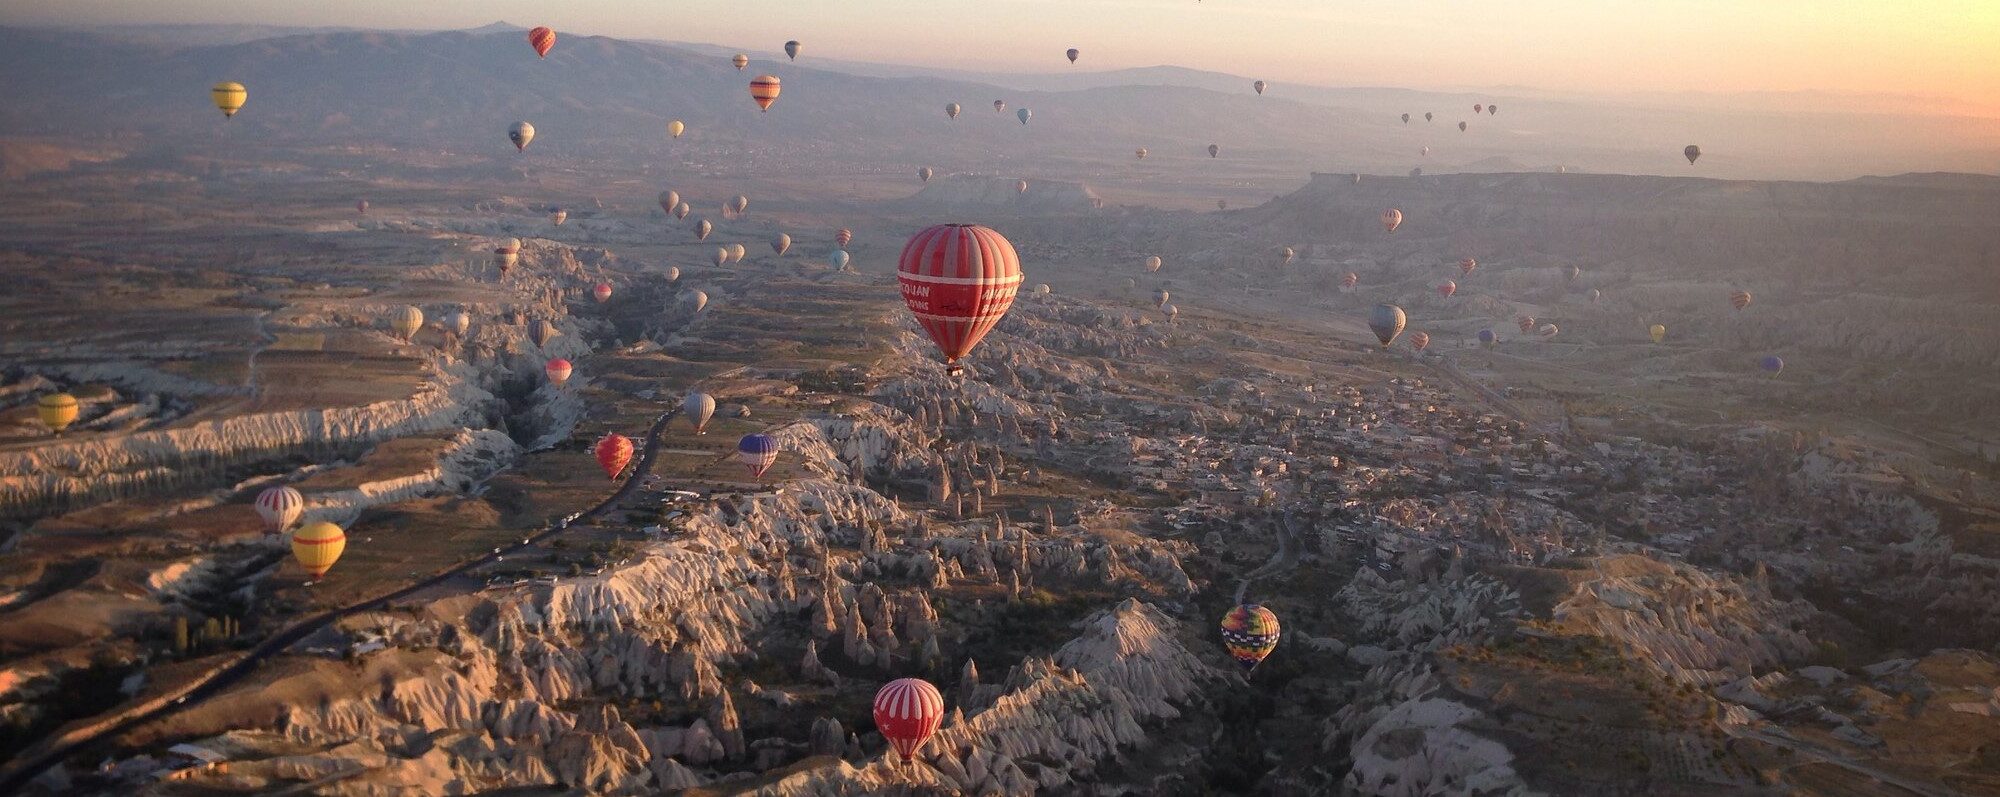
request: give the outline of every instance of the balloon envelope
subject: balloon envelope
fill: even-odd
[[[948,371],[956,373],[957,365],[1006,314],[1023,279],[1018,254],[1007,239],[988,227],[971,224],[944,224],[924,229],[908,240],[899,257],[898,276],[904,301],[945,357]]]
[[[788,234],[782,233],[778,233],[770,239],[769,243],[775,254],[782,257],[788,250],[791,244],[791,240]]]
[[[737,458],[748,470],[753,478],[761,478],[776,461],[778,454],[778,447],[775,439],[768,435],[759,433],[744,435],[739,442]]]
[[[1220,629],[1226,649],[1245,671],[1252,670],[1274,650],[1278,643],[1281,631],[1278,620],[1273,612],[1259,604],[1241,604],[1229,610],[1221,620]]]
[[[795,40],[785,42],[784,48],[789,60],[795,60],[801,49],[801,45],[799,41]]]
[[[844,250],[836,249],[829,254],[829,263],[834,269],[845,271],[851,259],[849,253]]]
[[[1784,361],[1778,356],[1773,355],[1762,358],[1759,366],[1764,370],[1773,374],[1781,372],[1785,365]]]
[[[527,40],[539,57],[545,58],[552,48],[556,39],[556,33],[550,28],[543,26],[534,28],[527,33]]]
[[[1380,222],[1383,228],[1387,232],[1393,232],[1399,227],[1403,220],[1403,213],[1398,209],[1394,208],[1390,208],[1383,211],[1380,215]]]
[[[750,95],[761,110],[767,111],[779,96],[781,92],[781,83],[778,77],[768,75],[762,75],[752,80],[749,86]]]
[[[686,126],[681,120],[676,119],[669,122],[667,126],[667,130],[672,138],[678,139],[685,132]]]
[[[37,418],[52,431],[59,434],[75,421],[79,414],[79,402],[73,395],[66,393],[55,393],[42,396],[37,400]]]
[[[878,732],[889,742],[902,760],[912,760],[924,744],[938,729],[945,715],[943,699],[939,691],[927,681],[915,678],[902,678],[884,685],[875,696],[873,704],[873,720]]]
[[[280,534],[299,520],[305,507],[305,500],[302,494],[293,487],[281,485],[268,488],[260,492],[254,503],[255,509],[262,520],[267,535]]]
[[[1649,329],[1649,336],[1653,343],[1659,343],[1663,341],[1667,333],[1667,329],[1664,325],[1654,324]]]
[[[212,101],[216,107],[224,113],[226,118],[231,118],[247,102],[247,90],[243,84],[225,81],[214,84],[211,91]]]
[[[634,444],[628,437],[615,433],[608,433],[594,446],[594,455],[598,463],[610,479],[615,479],[628,465],[634,454]]]
[[[573,367],[568,360],[561,358],[552,358],[545,363],[545,373],[550,383],[557,388],[562,387],[572,373]]]
[[[322,578],[339,559],[344,551],[346,538],[341,528],[329,522],[321,521],[306,525],[293,534],[291,547],[294,557],[303,570],[313,579]]]
[[[1022,125],[1026,125],[1033,115],[1031,110],[1025,107],[1017,110],[1017,117]]]
[[[508,138],[517,147],[517,151],[524,151],[526,146],[531,142],[535,135],[535,129],[533,125],[524,121],[512,124],[508,131]]]
[[[1388,304],[1377,304],[1371,310],[1368,323],[1370,328],[1385,348],[1406,328],[1407,316],[1401,307]]]
[[[681,405],[681,409],[696,434],[705,434],[706,426],[713,415],[716,405],[714,398],[703,392],[698,391],[687,394]]]
[[[1702,154],[1701,147],[1691,144],[1684,147],[1684,156],[1692,166]]]

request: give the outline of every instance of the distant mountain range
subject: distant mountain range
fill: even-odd
[[[1147,146],[1153,168],[1186,158],[1201,179],[1217,181],[1320,170],[1401,174],[1417,166],[1431,174],[1503,168],[1818,179],[1913,171],[1992,171],[2000,166],[2000,132],[1992,121],[1949,117],[1710,110],[1552,98],[1525,89],[1509,94],[1423,92],[1396,88],[1327,88],[1274,83],[1264,97],[1253,94],[1247,77],[1170,66],[1040,75],[988,74],[804,58],[795,63],[753,50],[753,70],[739,73],[726,62],[729,47],[565,35],[546,61],[534,58],[515,25],[499,23],[468,31],[400,32],[197,25],[73,30],[0,27],[0,70],[10,77],[10,101],[0,108],[0,135],[49,137],[133,133],[164,145],[202,135],[295,146],[384,145],[511,157],[505,127],[523,119],[538,127],[530,157],[615,159],[678,157],[744,164],[809,161],[871,170],[933,165],[943,172],[1025,173],[1033,163],[1048,177],[1087,177]],[[226,125],[208,102],[208,86],[220,80],[239,80],[250,88],[249,104]],[[781,77],[784,92],[769,114],[757,113],[745,86],[759,72]],[[662,130],[669,118],[687,122],[689,138],[670,146]],[[1706,154],[1696,170],[1679,158],[1686,143],[1701,143]],[[1218,143],[1225,162],[1211,164],[1202,149]],[[1498,115],[1473,114],[1474,102],[1498,104]],[[944,119],[948,101],[965,108],[956,123]],[[1012,117],[1023,105],[1035,113],[1026,127]],[[1006,114],[993,113],[992,100],[1007,100]]]

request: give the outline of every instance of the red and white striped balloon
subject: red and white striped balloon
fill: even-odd
[[[304,498],[298,490],[289,486],[275,486],[261,492],[255,502],[256,511],[264,521],[266,533],[275,535],[283,532],[301,517],[305,504]]]
[[[903,760],[912,760],[916,751],[938,730],[944,715],[944,702],[937,688],[923,679],[905,678],[889,682],[878,691],[873,706],[873,716],[878,732],[889,741]]]
[[[1018,256],[1011,243],[991,228],[972,224],[942,224],[922,230],[908,241],[899,258],[899,280],[904,301],[945,357],[949,371],[957,372],[957,365],[1006,314],[1023,279]]]

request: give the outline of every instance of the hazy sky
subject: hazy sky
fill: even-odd
[[[1224,0],[436,0],[0,0],[0,23],[220,22],[436,29],[473,27],[498,20],[575,32],[722,44],[771,51],[789,37],[805,41],[808,54],[847,59],[1014,71],[1064,70],[1063,49],[1082,48],[1081,70],[1174,64],[1294,82],[1424,88],[1516,86],[1589,91],[1727,91],[1804,90],[1927,95],[1947,100],[1941,109],[2000,116],[2000,0]]]

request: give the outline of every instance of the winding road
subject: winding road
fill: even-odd
[[[644,448],[617,491],[593,507],[551,524],[521,543],[466,561],[394,591],[315,615],[279,630],[226,666],[174,692],[166,693],[112,716],[25,750],[10,769],[0,776],[0,794],[21,793],[36,776],[53,766],[115,736],[177,712],[188,705],[201,702],[242,681],[264,662],[349,614],[375,610],[493,562],[503,556],[539,544],[566,530],[574,520],[599,515],[623,501],[636,489],[651,466],[659,446],[661,433],[680,412],[677,406],[660,415],[647,431]]]

